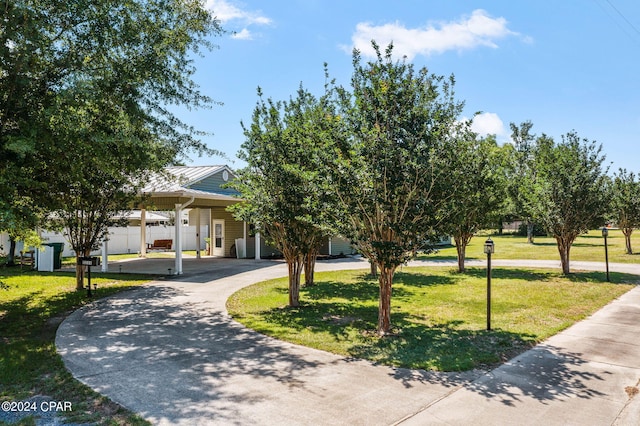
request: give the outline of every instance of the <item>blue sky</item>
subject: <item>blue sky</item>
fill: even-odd
[[[178,112],[186,122],[213,135],[204,139],[209,146],[225,153],[229,159],[192,157],[187,163],[196,165],[228,163],[233,167],[243,166],[236,156],[244,139],[239,121],[249,122],[257,99],[256,88],[260,86],[266,96],[277,100],[289,98],[301,84],[320,95],[324,84],[323,63],[327,62],[331,74],[340,84],[348,85],[352,69],[351,50],[357,46],[366,58],[371,38],[384,45],[393,40],[397,54],[406,56],[418,67],[426,66],[432,73],[456,76],[456,97],[466,103],[464,116],[471,117],[477,111],[484,113],[475,119],[476,132],[497,134],[499,141],[509,141],[509,123],[531,120],[536,134],[545,133],[559,141],[561,135],[574,130],[582,137],[601,143],[612,171],[622,167],[640,173],[640,3],[636,0],[496,0],[492,1],[410,0],[387,1],[311,0],[207,0],[207,6],[230,33],[212,40],[220,47],[196,60],[197,72],[195,79],[204,93],[224,104],[210,110]]]

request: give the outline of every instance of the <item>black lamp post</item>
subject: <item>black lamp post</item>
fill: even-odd
[[[602,235],[604,238],[605,255],[606,271],[606,281],[609,282],[610,280],[609,271],[608,250],[607,242],[608,230],[605,226],[602,229]]]
[[[485,241],[484,248],[484,253],[487,254],[487,330],[491,330],[491,256],[494,251],[494,242],[489,238]]]

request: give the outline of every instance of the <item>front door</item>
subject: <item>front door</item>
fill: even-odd
[[[224,247],[224,220],[213,220],[213,237],[212,239],[213,247],[212,256],[225,256]]]

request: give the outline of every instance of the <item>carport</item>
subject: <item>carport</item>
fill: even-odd
[[[147,257],[147,237],[146,214],[148,210],[173,211],[175,216],[172,247],[175,251],[175,267],[172,273],[178,275],[183,274],[183,247],[184,235],[182,217],[184,209],[191,209],[190,214],[196,228],[195,241],[197,259],[201,258],[202,238],[210,238],[212,249],[217,256],[226,257],[231,255],[232,238],[242,238],[246,244],[248,225],[244,222],[236,221],[226,209],[230,205],[241,202],[237,192],[224,186],[229,180],[234,178],[233,172],[226,164],[217,166],[180,166],[167,168],[164,173],[153,177],[149,183],[140,191],[146,198],[138,207],[141,211],[140,224],[140,257]],[[208,235],[201,236],[201,222],[204,217],[208,222]],[[260,234],[255,235],[256,242],[255,258],[260,260]],[[104,253],[108,251],[105,246]],[[105,258],[103,264],[107,263]]]

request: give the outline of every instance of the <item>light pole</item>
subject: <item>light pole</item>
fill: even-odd
[[[485,241],[484,248],[484,253],[487,254],[487,330],[491,330],[491,256],[494,251],[494,242],[489,238]]]
[[[604,238],[605,255],[606,271],[606,281],[609,282],[610,280],[609,271],[608,250],[607,240],[608,232],[608,228],[604,227],[602,229],[602,235]]]

